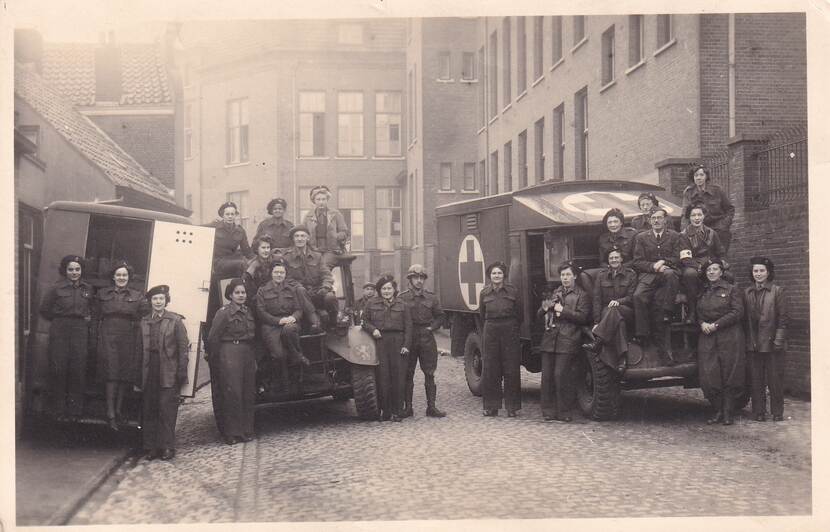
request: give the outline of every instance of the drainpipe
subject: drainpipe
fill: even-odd
[[[490,149],[489,151],[490,143],[489,129],[490,119],[489,115],[491,104],[491,99],[494,97],[490,88],[491,81],[487,75],[483,75],[485,82],[485,113],[484,117],[485,139],[485,156],[483,159],[485,162],[481,186],[483,196],[488,196],[490,191],[488,174],[493,170],[490,167],[489,159]],[[484,35],[485,49],[485,71],[489,72],[490,49],[489,48],[489,28],[488,21],[489,17],[484,17],[485,29]]]
[[[729,138],[735,137],[736,133],[736,91],[735,68],[735,13],[728,14],[728,89],[729,95],[728,100],[729,110],[728,108],[729,120]]]

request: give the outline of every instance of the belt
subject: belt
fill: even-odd
[[[78,316],[62,315],[58,315],[53,318],[55,320],[61,319],[68,320],[85,320],[89,318],[90,317],[84,316]]]

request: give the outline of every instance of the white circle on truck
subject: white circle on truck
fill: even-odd
[[[473,235],[467,235],[462,241],[460,246],[458,258],[458,276],[461,295],[467,307],[471,310],[478,310],[479,306],[479,295],[485,284],[485,267],[483,254],[481,246],[477,238]]]

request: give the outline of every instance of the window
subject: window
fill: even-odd
[[[463,191],[472,191],[476,190],[475,163],[464,163],[463,170]]]
[[[391,251],[401,246],[401,188],[379,187],[376,190],[377,247],[381,250]]]
[[[299,155],[305,157],[318,157],[325,156],[325,126],[326,92],[299,92],[299,118],[300,124]]]
[[[573,45],[575,46],[580,43],[585,37],[585,16],[573,16]]]
[[[304,223],[305,216],[311,211],[312,206],[309,195],[313,187],[301,186],[298,189],[297,203],[298,208],[297,225]]]
[[[644,60],[644,42],[643,33],[644,29],[643,20],[643,15],[631,15],[628,17],[629,31],[629,59],[628,63],[630,67],[635,66]]]
[[[536,16],[534,19],[534,80],[538,80],[543,75],[543,58],[544,36],[543,32],[544,22],[544,17]]]
[[[535,173],[535,179],[537,183],[544,180],[544,164],[545,160],[544,149],[544,116],[534,123],[534,151]]]
[[[225,200],[236,204],[238,209],[238,217],[239,224],[249,235],[254,228],[250,226],[250,212],[248,208],[249,202],[249,191],[238,191],[234,192],[228,192]]]
[[[483,191],[484,195],[489,195],[489,183],[486,177],[486,160],[482,159],[479,163],[479,174],[481,181],[483,184],[484,189]]]
[[[527,186],[528,182],[527,153],[527,131],[525,130],[519,134],[518,138],[519,142],[518,147],[518,166],[519,182],[521,187]]]
[[[359,45],[363,43],[363,27],[359,24],[340,24],[338,27],[338,43],[340,44]]]
[[[513,173],[512,172],[512,141],[508,141],[508,142],[504,144],[503,159],[504,172],[505,182],[505,190],[512,190]],[[522,187],[521,183],[519,186]]]
[[[512,101],[511,87],[512,83],[511,76],[511,70],[512,66],[511,57],[511,46],[512,42],[511,31],[511,22],[510,17],[505,17],[503,20],[502,43],[503,47],[503,106],[507,106]]]
[[[673,24],[672,15],[668,14],[664,14],[662,15],[657,15],[657,48],[659,49],[670,42],[673,37]]]
[[[21,134],[35,145],[35,152],[28,154],[33,157],[37,157],[39,149],[40,141],[40,126],[36,125],[22,125],[17,127],[17,129]]]
[[[517,17],[516,21],[517,25],[517,93],[520,94],[526,91],[527,87],[527,49],[526,26],[526,17]]]
[[[226,110],[226,122],[227,126],[226,141],[226,160],[227,164],[235,164],[244,163],[249,160],[249,136],[248,125],[249,121],[248,108],[248,98],[243,99],[228,100]]]
[[[564,180],[564,163],[565,139],[564,102],[554,109],[553,118],[553,151],[554,155],[553,170],[553,178],[560,181]]]
[[[363,156],[363,92],[338,92],[338,156]]]
[[[498,84],[498,67],[497,56],[498,52],[497,47],[497,32],[495,31],[490,35],[489,64],[490,90],[490,118],[495,117],[498,113],[497,90]]]
[[[338,187],[338,209],[342,214],[350,232],[350,251],[361,251],[365,249],[365,228],[364,192],[362,187]]]
[[[471,52],[462,52],[462,66],[461,79],[469,81],[476,79],[475,60],[475,55]]]
[[[479,83],[478,91],[479,97],[479,127],[482,128],[486,125],[487,121],[485,83]],[[485,73],[484,67],[485,67],[484,61],[485,55],[484,48],[483,46],[479,49],[478,56],[478,72]]]
[[[442,51],[438,53],[439,64],[438,73],[439,71],[438,79],[443,80],[451,80],[451,57],[449,51]]]
[[[440,181],[439,186],[441,191],[452,191],[452,163],[440,163]]]
[[[583,88],[582,90],[575,94],[574,104],[575,152],[575,178],[582,180],[588,179],[588,112],[587,88]]]
[[[552,19],[552,64],[556,64],[563,56],[563,41],[562,20],[562,16],[553,16]]]
[[[376,95],[376,128],[375,132],[376,136],[376,155],[381,156],[400,156],[402,152],[400,131],[401,127],[401,92],[378,92]]]
[[[188,159],[192,158],[192,104],[185,104],[184,109],[184,158]]]
[[[490,156],[490,168],[491,194],[498,194],[499,190],[498,151],[493,151]]]
[[[606,85],[615,79],[614,65],[615,53],[615,28],[613,25],[602,34],[602,45],[601,49],[602,57],[602,86]]]

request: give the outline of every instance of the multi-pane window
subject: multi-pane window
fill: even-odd
[[[462,52],[462,64],[461,79],[467,81],[476,79],[475,60],[475,55],[471,52]]]
[[[553,170],[553,178],[556,180],[564,180],[564,164],[565,142],[564,104],[561,104],[553,110],[553,151],[554,155]]]
[[[187,103],[184,107],[184,158],[188,159],[192,158],[192,104]]]
[[[338,210],[342,213],[347,226],[349,227],[351,244],[350,251],[361,251],[365,249],[365,222],[364,199],[364,191],[362,187],[338,187]]]
[[[438,79],[443,80],[451,80],[451,56],[449,51],[442,51],[438,53],[439,68],[438,69]]]
[[[248,98],[231,100],[227,102],[226,111],[226,162],[229,164],[237,164],[249,161],[249,129]]]
[[[338,156],[363,156],[363,92],[338,92]]]
[[[248,234],[253,229],[250,225],[249,198],[249,191],[240,191],[228,192],[226,196],[227,201],[235,203],[238,209],[238,217],[239,224]]]
[[[503,163],[505,183],[505,190],[510,191],[512,188],[513,175],[512,168],[512,141],[509,141],[504,144],[503,157]],[[519,185],[520,189],[523,185]]]
[[[472,191],[476,190],[476,176],[475,178],[476,167],[475,163],[464,163],[463,170],[463,191]]]
[[[19,297],[22,309],[20,316],[22,333],[28,336],[31,330],[34,264],[35,222],[33,216],[20,209],[18,221],[19,221],[18,232],[20,260],[19,264],[21,284]]]
[[[588,179],[589,175],[588,168],[588,111],[587,88],[584,88],[576,94],[574,100],[575,158],[575,178],[583,180]]]
[[[543,61],[544,35],[543,31],[544,25],[544,17],[536,16],[534,20],[534,80],[539,79],[543,73]]]
[[[298,208],[297,223],[298,225],[304,223],[305,216],[310,212],[313,206],[309,198],[309,195],[313,187],[301,186],[298,189],[298,199],[297,204]]]
[[[299,92],[299,127],[300,131],[299,148],[299,156],[325,156],[325,126],[326,92]]]
[[[517,167],[520,186],[527,186],[528,180],[527,153],[527,131],[525,130],[518,134],[518,163]]]
[[[499,194],[499,172],[498,155],[498,151],[495,151],[490,154],[490,168],[491,194]]]
[[[439,185],[441,191],[448,191],[452,190],[452,163],[440,163],[440,181]]]
[[[534,153],[535,179],[537,183],[544,180],[544,164],[545,160],[544,149],[544,135],[545,123],[544,116],[534,123]]]
[[[552,64],[556,64],[563,56],[563,45],[562,16],[552,16],[552,28],[551,32],[552,38]]]
[[[661,15],[657,15],[657,32],[656,30],[657,40],[656,44],[658,49],[667,44],[673,39],[673,22],[672,15],[668,14],[663,14]]]
[[[502,27],[503,65],[503,106],[507,106],[511,102],[512,98],[511,90],[512,90],[511,70],[512,66],[511,51],[512,40],[511,33],[511,22],[510,17],[504,17]]]
[[[479,106],[479,127],[484,127],[487,122],[486,95],[485,92],[485,84],[483,81],[478,84]],[[483,73],[485,72],[484,68],[485,50],[483,46],[479,49],[478,56],[478,71]]]
[[[517,93],[520,94],[527,89],[527,48],[526,25],[526,17],[516,17],[517,31]]]
[[[643,61],[644,57],[644,34],[643,15],[631,15],[628,17],[629,37],[629,67],[634,66]]]
[[[486,160],[482,159],[479,163],[479,173],[480,179],[483,184],[483,191],[484,195],[489,195],[489,183],[486,177]]]
[[[401,189],[396,187],[378,187],[376,190],[376,210],[377,232],[377,248],[381,250],[391,251],[402,245],[401,236],[402,232],[401,215],[402,208],[401,193]]]
[[[402,105],[400,92],[380,92],[376,94],[376,155],[381,156],[400,156],[402,151],[401,142],[401,111]]]
[[[573,44],[574,46],[580,43],[585,37],[585,16],[573,16]]]
[[[498,39],[497,32],[493,31],[490,37],[489,50],[489,75],[490,83],[489,92],[490,90],[489,99],[490,103],[489,108],[489,115],[491,119],[498,114],[498,103],[497,99],[498,93],[498,48],[497,50]]]
[[[602,34],[601,50],[602,58],[602,85],[606,85],[615,79],[614,63],[615,61],[615,27],[613,25]]]

